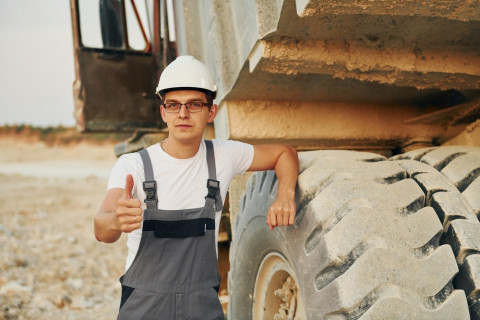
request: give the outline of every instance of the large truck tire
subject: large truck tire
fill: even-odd
[[[469,319],[480,319],[480,224],[477,217],[480,207],[480,148],[441,147],[418,150],[389,159],[376,154],[348,151],[316,151],[299,153],[300,169],[297,194],[297,216],[294,226],[276,228],[271,232],[266,225],[266,212],[276,196],[277,181],[273,171],[259,172],[251,177],[241,201],[240,210],[234,225],[234,235],[230,250],[229,301],[228,319]]]

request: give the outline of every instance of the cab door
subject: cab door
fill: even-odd
[[[72,25],[73,33],[76,77],[73,85],[75,109],[74,114],[78,130],[85,132],[130,132],[140,129],[160,129],[165,127],[159,112],[160,101],[155,94],[156,83],[161,70],[176,56],[175,43],[168,40],[168,34],[165,30],[167,24],[162,22],[166,17],[165,3],[160,0],[141,1],[129,0],[71,0]]]

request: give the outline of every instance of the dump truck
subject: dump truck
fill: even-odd
[[[468,0],[322,0],[70,0],[71,8],[76,77],[73,85],[76,125],[81,132],[129,132],[130,138],[114,147],[117,155],[138,150],[166,138],[168,132],[160,116],[154,88],[164,67],[180,55],[192,55],[209,66],[215,75],[219,113],[204,138],[232,139],[252,143],[280,143],[292,145],[299,151],[300,169],[296,194],[297,210],[295,225],[269,231],[264,216],[276,193],[277,181],[273,171],[241,175],[231,184],[222,218],[219,240],[219,263],[224,274],[222,285],[228,292],[228,319],[480,319],[480,2]]]

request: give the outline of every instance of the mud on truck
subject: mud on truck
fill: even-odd
[[[167,133],[159,113],[159,101],[153,90],[164,67],[178,55],[193,55],[212,68],[219,91],[216,101],[221,111],[204,137],[241,140],[250,143],[279,142],[289,144],[299,150],[300,168],[296,197],[298,210],[294,226],[269,232],[264,216],[276,193],[276,177],[272,171],[241,176],[232,183],[223,215],[219,239],[219,259],[224,294],[228,289],[228,319],[480,319],[480,2],[467,0],[422,1],[374,0],[97,0],[71,0],[76,77],[73,85],[76,125],[81,132],[131,132],[131,138],[115,146],[116,155],[139,150],[164,138]]]

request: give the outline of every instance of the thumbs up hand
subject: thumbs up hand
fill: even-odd
[[[132,198],[133,178],[130,174],[126,176],[126,181],[125,186],[124,195],[118,199],[117,203],[116,214],[116,226],[120,231],[129,233],[130,232],[140,228],[142,220],[143,220],[142,215],[141,203],[140,200]]]

